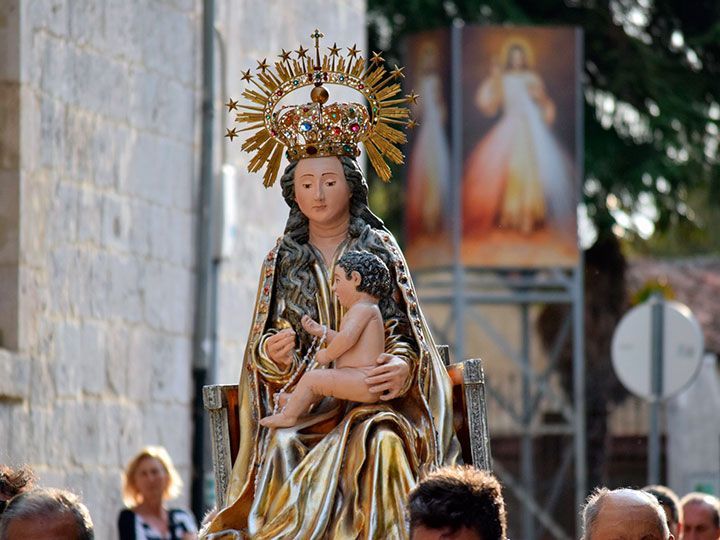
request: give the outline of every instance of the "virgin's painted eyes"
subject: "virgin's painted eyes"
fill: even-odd
[[[337,182],[336,180],[330,180],[325,182],[326,186],[330,187],[334,186]]]
[[[303,188],[308,189],[309,189],[313,186],[312,185],[311,183],[304,183],[302,184]]]

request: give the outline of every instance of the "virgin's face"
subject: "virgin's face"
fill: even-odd
[[[308,158],[300,160],[295,168],[294,183],[295,199],[301,211],[308,219],[312,223],[320,225],[331,225],[340,221],[349,219],[349,214],[351,192],[343,171],[342,165],[339,159],[335,157],[320,157],[318,158]]]
[[[144,501],[161,499],[169,481],[169,476],[163,465],[158,459],[151,457],[144,457],[140,462],[134,474],[134,482],[137,489]]]

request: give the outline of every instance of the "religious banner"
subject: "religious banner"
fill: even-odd
[[[567,27],[512,27],[468,26],[455,30],[455,48],[451,47],[451,30],[418,33],[407,40],[407,59],[413,79],[404,82],[421,94],[413,112],[419,123],[410,138],[406,173],[405,239],[409,262],[417,269],[450,267],[456,255],[463,266],[505,268],[573,267],[578,263],[577,228],[580,140],[580,30]],[[450,136],[454,122],[457,127],[455,140]],[[460,96],[460,104],[452,103],[451,96]],[[451,73],[452,65],[458,65],[460,73]],[[453,81],[460,87],[454,92]]]
[[[577,115],[579,98],[578,69],[579,33],[573,28],[472,26],[464,29],[462,35],[462,92],[463,100],[462,145],[463,167],[461,182],[462,246],[462,263],[467,266],[518,267],[571,267],[578,262],[577,233]]]
[[[452,217],[453,203],[451,187],[450,148],[450,118],[449,99],[451,94],[450,31],[444,29],[416,34],[407,40],[407,71],[406,88],[413,89],[421,96],[412,106],[412,117],[418,122],[418,126],[409,133],[409,146],[405,178],[405,236],[407,258],[413,268],[450,266],[453,261]]]

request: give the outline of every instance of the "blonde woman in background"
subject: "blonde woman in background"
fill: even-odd
[[[142,450],[130,461],[125,470],[123,478],[123,500],[127,508],[121,511],[118,520],[119,540],[197,540],[197,526],[194,517],[186,511],[175,508],[167,508],[165,502],[178,496],[182,486],[182,482],[166,450],[162,447],[148,446]]]

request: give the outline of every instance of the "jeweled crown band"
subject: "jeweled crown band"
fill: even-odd
[[[383,181],[390,181],[391,171],[385,159],[398,164],[403,162],[404,156],[397,146],[406,143],[406,136],[399,128],[415,126],[415,122],[409,119],[409,109],[403,105],[417,100],[417,95],[412,93],[403,97],[396,97],[401,91],[401,85],[396,80],[404,76],[400,67],[388,72],[383,66],[384,61],[379,53],[375,53],[367,64],[355,46],[348,48],[347,57],[340,56],[337,45],[328,48],[329,52],[320,57],[319,41],[323,36],[317,29],[311,36],[315,41],[315,61],[311,61],[302,45],[296,52],[298,58],[291,58],[291,53],[283,50],[272,69],[265,60],[259,61],[256,75],[252,75],[249,70],[243,73],[243,80],[254,86],[245,89],[242,96],[252,103],[240,105],[231,99],[227,105],[229,110],[239,110],[235,121],[247,127],[228,129],[226,136],[232,140],[241,131],[256,131],[243,144],[242,149],[252,154],[248,168],[252,173],[265,169],[264,186],[272,186],[278,175],[284,146],[288,159],[295,160],[307,157],[334,156],[357,157],[360,152],[358,144],[363,144],[373,167]],[[351,103],[333,103],[325,105],[329,98],[325,83],[352,88],[364,96],[369,104]],[[293,91],[313,85],[310,103],[294,106],[280,106],[280,101]]]

